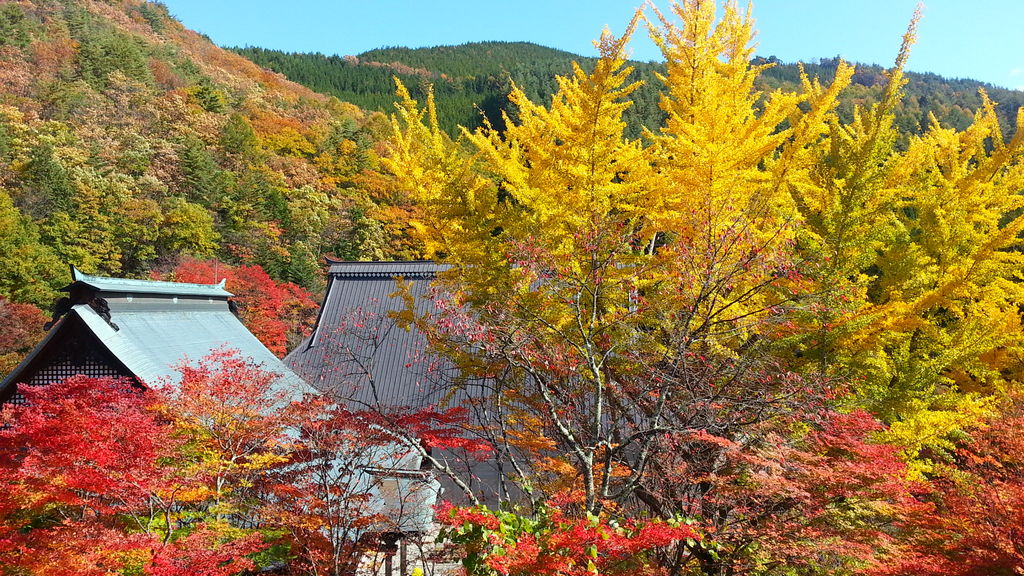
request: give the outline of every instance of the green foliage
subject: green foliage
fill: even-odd
[[[148,56],[146,48],[139,42],[130,36],[112,31],[101,31],[93,33],[85,34],[77,39],[80,44],[76,61],[79,77],[97,90],[107,86],[108,76],[115,71],[120,71],[130,78],[148,84],[153,84],[153,77],[148,65]]]
[[[165,216],[160,231],[160,240],[162,245],[169,253],[178,254],[187,254],[199,257],[211,257],[215,252],[219,236],[214,230],[213,218],[203,207],[180,198],[170,198],[166,207]]]
[[[0,117],[0,159],[8,156],[12,149],[13,139],[12,131],[2,117]]]
[[[453,136],[460,125],[472,130],[481,125],[484,117],[501,130],[505,124],[501,112],[516,115],[507,98],[511,80],[535,103],[546,104],[558,88],[554,76],[570,74],[573,60],[589,71],[597,60],[528,43],[485,42],[415,49],[395,47],[379,49],[348,57],[284,52],[253,47],[232,49],[241,55],[292,80],[367,109],[391,112],[395,103],[391,77],[399,77],[414,98],[423,101],[427,82],[435,91],[440,127]],[[1024,93],[966,79],[947,79],[931,73],[907,73],[906,98],[896,106],[895,113],[902,146],[910,135],[925,131],[933,114],[943,126],[964,130],[971,122],[974,112],[983,105],[978,90],[984,88],[1001,106],[996,109],[1005,130],[1013,130],[1015,110],[1024,104]],[[664,73],[664,63],[630,62],[635,69],[630,79],[646,82],[632,95],[633,106],[623,114],[629,126],[627,136],[638,137],[644,127],[652,129],[660,125],[665,116],[658,105],[659,83],[654,74]],[[838,110],[843,121],[851,121],[855,102],[867,105],[880,100],[886,84],[884,69],[878,65],[858,64],[850,85],[844,90]],[[767,92],[777,89],[796,90],[801,84],[800,66],[770,57],[754,57],[754,65],[768,65],[758,77],[759,88]],[[807,74],[829,84],[834,78],[841,59],[835,57],[802,64]]]
[[[189,90],[190,95],[196,100],[203,109],[209,112],[218,113],[224,112],[227,106],[227,99],[223,91],[219,90],[208,78],[201,78],[199,82]]]
[[[46,217],[55,212],[70,209],[75,193],[73,185],[67,171],[61,162],[56,158],[52,144],[44,141],[32,147],[22,173],[22,190],[18,197],[19,203],[30,215],[40,218]]]
[[[165,4],[161,2],[156,2],[146,1],[135,8],[138,14],[149,24],[153,31],[159,34],[165,30],[168,22],[172,19]]]
[[[351,223],[350,232],[336,247],[334,251],[339,258],[349,260],[367,259],[372,260],[384,260],[386,252],[384,243],[385,237],[385,231],[383,225],[378,221],[368,216],[365,208],[361,206],[353,206],[348,213],[348,218]]]
[[[221,133],[220,145],[227,153],[245,156],[249,155],[255,152],[257,148],[256,136],[251,124],[243,115],[236,113],[229,117]]]
[[[188,138],[181,145],[179,156],[185,189],[189,199],[206,207],[212,206],[218,202],[227,194],[231,184],[231,176],[220,168],[207,146],[197,138]]]
[[[58,78],[51,81],[45,82],[40,85],[39,101],[42,107],[46,112],[48,117],[58,120],[69,120],[88,106],[93,99],[93,92],[89,85],[83,80],[73,80]]]
[[[64,266],[49,247],[42,244],[36,227],[17,210],[7,192],[0,187],[0,294],[16,301],[32,303],[43,309],[49,309],[57,294],[56,290],[62,285]]]
[[[10,45],[20,48],[25,48],[29,45],[31,37],[30,34],[31,25],[25,14],[24,9],[16,4],[6,4],[0,7],[0,46]]]
[[[547,103],[558,87],[554,77],[571,73],[574,59],[585,69],[591,69],[597,60],[524,42],[485,42],[420,49],[392,48],[374,50],[352,57],[291,53],[252,47],[233,49],[262,66],[286,75],[290,79],[370,110],[390,112],[397,101],[393,93],[393,78],[398,78],[416,99],[424,100],[428,82],[435,92],[440,126],[450,134],[456,134],[458,125],[473,128],[483,125],[484,119],[499,128],[504,126],[503,112],[514,113],[507,97],[513,82],[535,103]],[[643,125],[653,126],[661,117],[657,104],[657,90],[641,90],[636,97],[636,106],[625,114],[630,123],[629,135],[636,137]],[[635,70],[630,80],[653,80],[653,64],[635,63]]]
[[[106,208],[113,199],[108,193],[107,183],[91,169],[77,168],[73,176],[74,192],[68,205],[51,214],[41,226],[42,239],[49,245],[63,262],[72,262],[88,273],[120,274],[121,270],[121,248],[111,214]]]

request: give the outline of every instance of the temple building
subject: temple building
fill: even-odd
[[[195,362],[219,348],[233,349],[278,376],[275,386],[285,387],[297,396],[314,391],[248,331],[232,311],[231,294],[224,289],[224,282],[209,285],[100,277],[85,274],[72,267],[72,283],[61,290],[69,295],[59,301],[45,337],[14,370],[0,381],[0,403],[23,403],[17,387],[48,384],[78,374],[96,377],[130,377],[143,386],[164,382],[173,383],[181,378],[176,367],[187,361]]]
[[[493,394],[485,381],[466,386],[465,377],[446,359],[430,353],[426,337],[413,326],[404,327],[397,316],[411,311],[418,315],[436,313],[449,299],[434,283],[438,275],[448,269],[447,265],[425,261],[360,262],[329,261],[328,284],[316,325],[311,336],[285,357],[285,363],[317,389],[349,404],[353,409],[374,411],[386,416],[424,409],[467,408],[468,414],[464,434],[495,445],[494,457],[481,461],[477,455],[448,450],[434,452],[430,455],[458,478],[461,486],[441,470],[436,471],[442,487],[441,499],[466,503],[464,491],[469,490],[480,502],[492,505],[521,496],[518,490],[506,480],[500,444],[480,436],[481,428],[475,424],[486,420],[476,412],[489,410]],[[400,296],[400,281],[408,287],[408,299]]]
[[[408,282],[417,311],[433,310],[432,283],[445,266],[427,261],[381,262],[359,262],[329,261],[328,284],[316,324],[310,337],[284,358],[287,365],[321,391],[343,399],[355,408],[387,411],[398,408],[427,406],[443,401],[441,381],[451,367],[425,354],[428,347],[426,337],[415,329],[407,330],[398,326],[394,315],[405,309],[405,301],[397,295],[399,277]]]
[[[177,383],[181,376],[177,369],[182,363],[195,362],[217,350],[236,350],[266,371],[279,375],[273,384],[274,392],[285,391],[285,398],[298,400],[305,394],[321,394],[272,353],[244,326],[233,311],[232,294],[225,290],[225,284],[196,284],[100,277],[83,273],[71,266],[72,283],[61,290],[68,294],[57,303],[45,337],[10,374],[0,380],[0,404],[25,404],[18,387],[46,385],[79,374],[94,377],[123,377],[132,379],[141,387]],[[383,541],[400,542],[404,559],[406,541],[434,531],[433,508],[440,488],[431,471],[422,466],[418,457],[410,457],[408,448],[397,445],[380,449],[371,463],[356,468],[370,498],[367,505],[383,517],[379,524],[366,527],[368,534],[380,534]],[[397,390],[403,389],[405,380],[395,380]],[[336,300],[327,301],[334,311]]]

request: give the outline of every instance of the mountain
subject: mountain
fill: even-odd
[[[19,0],[0,3],[0,297],[47,306],[66,277],[66,262],[88,273],[141,277],[171,269],[183,254],[235,264],[258,264],[276,278],[316,287],[324,253],[350,258],[401,255],[384,252],[379,223],[366,217],[376,208],[363,180],[376,169],[375,143],[381,119],[351,104],[315,92],[219,47],[170,17],[164,4],[139,0]]]
[[[383,48],[352,56],[326,56],[322,54],[291,53],[252,47],[231,49],[256,63],[316,90],[369,110],[388,112],[393,110],[395,86],[393,78],[398,77],[416,98],[422,99],[428,84],[432,86],[436,97],[440,125],[451,134],[457,133],[457,125],[472,128],[481,125],[483,117],[500,129],[503,125],[501,111],[509,111],[507,96],[512,80],[534,101],[546,103],[557,89],[556,75],[571,75],[574,60],[586,69],[591,68],[596,60],[526,42],[481,42],[461,45],[414,49],[404,48]],[[647,80],[648,87],[634,94],[635,104],[627,113],[633,137],[639,135],[640,126],[660,117],[656,87],[651,81],[658,65],[635,62],[633,80]]]
[[[443,127],[478,126],[483,113],[500,129],[503,110],[514,116],[505,96],[513,80],[535,101],[546,101],[557,87],[555,75],[571,73],[573,60],[588,69],[594,60],[531,44],[493,42],[424,49],[386,48],[348,57],[285,53],[257,48],[223,50],[171,17],[163,4],[141,0],[8,0],[0,3],[0,298],[47,307],[66,278],[67,262],[88,273],[145,278],[172,270],[184,256],[217,260],[230,265],[259,265],[274,277],[317,289],[324,254],[348,259],[415,258],[419,253],[406,234],[411,206],[394,189],[379,166],[378,144],[388,128],[386,118],[374,110],[390,111],[395,74],[419,95],[433,83]],[[977,82],[912,73],[898,121],[907,132],[918,132],[930,112],[947,125],[963,127],[980,103]],[[659,121],[657,63],[636,63],[633,78],[647,82],[636,94],[628,119],[633,137]],[[844,98],[843,114],[851,114],[854,103],[869,103],[880,92],[885,73],[878,67],[862,66]],[[798,81],[797,67],[767,59],[762,88],[789,86]],[[1021,105],[1022,93],[987,87],[1005,119]],[[834,58],[806,65],[809,73],[827,78],[836,69]]]
[[[930,125],[932,115],[943,126],[964,129],[971,124],[975,112],[982,104],[980,91],[984,90],[997,105],[996,109],[1004,132],[1009,136],[1015,127],[1017,111],[1024,103],[1024,92],[996,87],[988,83],[962,78],[950,79],[931,73],[906,72],[906,82],[902,104],[896,111],[896,122],[903,135],[919,134]],[[886,82],[886,70],[880,66],[872,64],[857,64],[852,83],[841,95],[840,115],[847,119],[852,118],[854,106],[869,104],[878,101]],[[783,63],[774,57],[758,59],[763,63],[771,65],[762,76],[762,88],[768,90],[780,87],[791,88],[798,85],[800,65]],[[833,57],[802,65],[807,74],[830,82],[841,59]]]
[[[313,89],[370,110],[389,112],[394,101],[393,75],[399,78],[417,97],[423,97],[425,83],[431,83],[437,96],[440,125],[453,134],[460,125],[471,129],[480,125],[484,116],[493,124],[501,126],[501,111],[509,111],[506,96],[510,80],[519,85],[534,102],[547,102],[557,87],[553,76],[569,74],[574,60],[586,69],[593,65],[594,59],[528,43],[487,42],[427,48],[385,48],[345,57],[316,54],[290,53],[253,47],[232,49],[254,62]],[[904,134],[920,133],[933,114],[941,124],[962,129],[969,124],[981,102],[978,90],[984,88],[996,103],[1005,130],[1013,127],[1017,108],[1024,104],[1024,92],[999,88],[970,79],[947,79],[934,74],[909,73],[903,104],[897,112],[897,122]],[[643,126],[654,127],[663,119],[657,104],[660,82],[655,75],[664,68],[657,63],[634,62],[634,79],[646,82],[635,94],[635,102],[627,117],[631,136],[638,137]],[[841,112],[847,119],[852,116],[854,104],[868,104],[880,98],[886,77],[881,66],[859,64],[852,86],[844,92]],[[761,89],[794,88],[800,83],[799,65],[772,58],[759,58],[760,63],[770,65],[760,77]],[[808,74],[830,81],[840,59],[827,58],[802,65]]]

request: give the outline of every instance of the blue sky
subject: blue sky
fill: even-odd
[[[592,41],[605,26],[620,33],[641,0],[289,0],[164,0],[170,11],[188,27],[203,32],[221,46],[249,45],[286,50],[346,55],[384,46],[428,46],[488,40],[527,41],[592,56]],[[758,55],[774,55],[787,62],[840,55],[848,60],[889,65],[895,57],[903,33],[918,0],[755,0],[753,13],[758,31]],[[1003,87],[1024,89],[1024,35],[1018,31],[1024,16],[1024,0],[932,0],[925,3],[918,39],[909,64],[911,70],[985,81]],[[633,56],[642,61],[660,57],[649,40],[642,36],[633,42]],[[658,5],[667,10],[668,1],[657,1]]]

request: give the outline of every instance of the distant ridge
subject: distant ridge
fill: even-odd
[[[556,76],[571,74],[573,60],[585,68],[592,66],[595,59],[526,42],[477,42],[462,45],[421,48],[388,47],[369,51],[353,56],[328,56],[321,54],[290,53],[253,47],[230,49],[258,64],[319,92],[329,94],[368,110],[390,112],[395,99],[393,77],[398,77],[417,98],[423,98],[425,82],[433,84],[441,127],[453,134],[459,125],[472,128],[480,125],[484,116],[499,129],[503,124],[500,112],[509,110],[507,96],[512,80],[534,101],[546,103],[557,89]],[[634,136],[638,135],[640,126],[652,118],[660,118],[656,90],[650,89],[635,95],[635,104],[626,114]],[[636,63],[635,78],[653,78],[654,64]]]
[[[433,84],[437,99],[441,126],[453,134],[459,125],[471,128],[481,125],[482,114],[500,127],[502,111],[509,111],[506,96],[511,78],[535,102],[547,102],[557,87],[553,77],[570,73],[573,60],[587,69],[595,59],[527,42],[477,42],[459,45],[422,48],[386,47],[347,57],[284,52],[253,47],[231,49],[252,61],[310,88],[370,110],[390,112],[395,98],[392,77],[396,76],[421,98],[425,81]],[[906,133],[920,133],[932,113],[941,124],[958,128],[967,126],[981,102],[978,90],[984,88],[995,102],[1005,131],[1013,128],[1017,108],[1024,104],[1024,92],[1005,89],[971,79],[947,79],[935,74],[909,72],[903,105],[897,112],[897,123]],[[657,104],[658,81],[653,74],[663,68],[658,63],[636,62],[634,75],[647,83],[634,96],[635,104],[627,115],[631,136],[639,136],[642,126],[657,126],[662,116]],[[841,113],[849,118],[855,102],[869,103],[878,99],[886,77],[882,66],[858,64],[853,83],[844,93]],[[793,88],[799,83],[799,66],[769,57],[758,61],[773,64],[761,77],[762,89]],[[839,59],[825,58],[803,65],[809,74],[830,81]]]

